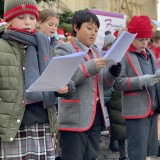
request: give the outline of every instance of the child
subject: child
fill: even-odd
[[[158,30],[156,30],[153,34],[153,35],[150,41],[152,42],[149,44],[150,49],[153,51],[153,52],[157,61],[159,64],[160,66],[160,31]],[[158,135],[159,143],[158,156],[160,156],[160,115],[158,115]]]
[[[70,32],[66,32],[68,33],[65,33],[67,43],[68,41],[69,43],[72,39],[72,34]]]
[[[105,33],[104,42],[102,50],[105,51],[110,49],[112,45],[115,41],[116,39],[115,35],[110,32],[112,31],[107,30]]]
[[[53,49],[58,43],[58,37],[54,36],[56,33],[58,28],[59,22],[59,16],[51,9],[46,9],[41,11],[40,12],[39,18],[38,22],[39,28],[40,31],[48,36],[50,40],[50,43]]]
[[[59,130],[61,133],[62,160],[92,160],[97,158],[99,147],[101,130],[106,128],[105,124],[104,105],[104,101],[103,88],[108,89],[113,85],[116,78],[119,74],[121,69],[121,65],[119,64],[111,66],[107,71],[106,63],[104,59],[102,58],[103,52],[94,47],[93,47],[98,31],[100,24],[98,19],[96,15],[88,11],[90,10],[82,10],[77,12],[74,16],[73,21],[73,34],[74,36],[70,42],[65,42],[57,45],[56,50],[61,56],[77,52],[84,51],[88,53],[83,59],[77,70],[74,74],[72,78],[73,83],[76,85],[76,91],[73,96],[69,99],[65,99],[63,98],[59,99],[59,105],[58,120]]]
[[[145,160],[147,156],[156,156],[158,149],[157,126],[157,111],[159,110],[160,94],[159,90],[160,88],[159,84],[160,76],[160,69],[157,69],[156,62],[153,54],[151,50],[147,46],[149,41],[152,36],[152,26],[149,17],[145,16],[134,16],[128,24],[128,31],[131,33],[137,33],[136,37],[125,56],[124,57],[121,62],[122,64],[122,68],[121,73],[115,84],[115,89],[123,91],[123,99],[122,114],[126,121],[126,127],[128,142],[128,154],[129,160]]]
[[[151,50],[153,50],[155,57],[157,60],[160,59],[160,31],[158,30],[154,32],[152,38],[151,37],[151,42],[149,46]]]
[[[4,7],[4,19],[7,23],[6,28],[0,28],[0,93],[0,159],[14,159],[18,160],[25,159],[33,159],[37,160],[44,159],[55,159],[54,150],[54,141],[53,137],[56,131],[55,124],[56,122],[54,114],[54,92],[36,92],[26,93],[25,90],[39,77],[46,67],[51,59],[49,41],[47,37],[36,30],[36,21],[39,16],[35,0],[5,0]],[[67,94],[69,87],[65,86],[58,92]]]
[[[58,28],[57,32],[58,34],[58,43],[66,42],[65,41],[64,31],[63,28]]]
[[[110,33],[112,32],[108,30],[106,31],[105,32],[104,43],[102,49],[104,51],[105,51],[109,50],[114,42],[115,42],[116,38],[114,35],[115,34]],[[109,88],[111,89],[105,91],[104,93],[104,97],[105,107],[106,113],[108,113],[108,105],[113,94],[113,88]],[[112,152],[116,152],[119,151],[118,144],[117,142],[111,134],[111,131],[110,133],[110,139],[109,148]],[[109,119],[109,114],[106,118],[108,118],[109,120],[107,121],[111,120]],[[105,134],[105,131],[101,133],[102,136],[104,132]],[[104,53],[105,55],[105,52]],[[109,127],[110,129],[110,126]]]
[[[51,9],[45,9],[41,11],[40,12],[38,22],[38,29],[43,33],[48,36],[50,42],[51,48],[52,46],[53,50],[58,43],[58,36],[57,31],[59,23],[59,16]],[[55,105],[57,111],[58,101],[58,97],[55,97]],[[54,49],[52,53],[53,56],[57,56],[57,55],[54,51]]]

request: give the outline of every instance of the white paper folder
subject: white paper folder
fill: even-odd
[[[77,52],[79,53],[75,53],[68,55],[56,57],[53,57],[49,64],[48,65],[45,70],[39,78],[26,90],[26,92],[41,91],[57,91],[69,83],[74,73],[82,61],[83,56],[87,53],[85,52]]]

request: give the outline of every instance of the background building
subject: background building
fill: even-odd
[[[127,19],[129,20],[132,16],[137,15],[148,15],[151,19],[158,20],[157,7],[158,1],[160,0],[56,0],[52,1],[48,1],[48,4],[44,3],[43,1],[39,3],[39,8],[40,10],[46,8],[52,8],[57,12],[59,13],[63,11],[63,8],[67,8],[73,11],[73,12],[78,10],[88,8],[92,8],[106,11],[113,12],[122,13],[127,15]]]

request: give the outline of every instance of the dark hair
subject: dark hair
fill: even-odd
[[[105,30],[105,36],[109,35],[110,33],[111,35],[111,31],[107,30],[106,32]]]
[[[74,25],[76,25],[77,28],[80,29],[82,24],[86,22],[88,22],[95,23],[99,29],[100,25],[100,23],[98,17],[93,13],[92,13],[87,9],[84,10],[80,10],[76,12],[73,18],[73,22],[72,26],[73,32],[73,36],[76,36],[76,33],[74,29]]]

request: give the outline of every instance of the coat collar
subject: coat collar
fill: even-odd
[[[138,74],[139,75],[143,75],[139,62],[139,61],[136,54],[135,55],[135,51],[134,53],[132,49],[132,52],[130,49],[129,52],[127,52],[126,56],[128,60],[130,65],[134,71],[136,75]],[[148,55],[150,55],[151,60],[153,63],[153,68],[155,72],[156,69],[156,61],[154,56],[150,49],[146,48],[146,51]]]
[[[71,43],[74,48],[75,48],[76,52],[78,52],[83,51],[84,53],[84,51],[88,53],[89,50],[92,52],[93,58],[97,58],[97,53],[95,53],[95,50],[93,46],[89,47],[86,46],[79,41],[78,40],[77,38],[73,37]],[[89,61],[90,57],[88,55],[88,54],[85,55],[86,59],[88,59]]]
[[[146,51],[142,52],[139,51],[131,44],[129,48],[129,51],[134,52],[141,54],[147,59],[148,59],[148,55]]]

